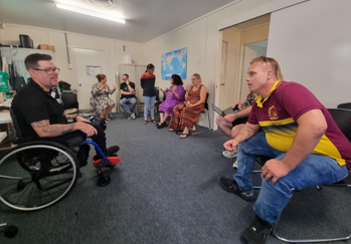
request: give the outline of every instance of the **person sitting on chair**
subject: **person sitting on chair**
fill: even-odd
[[[184,139],[188,137],[190,132],[189,129],[193,128],[198,119],[200,115],[204,110],[207,97],[207,90],[206,86],[201,84],[201,78],[199,74],[195,73],[192,77],[192,86],[187,85],[186,90],[185,98],[185,102],[177,105],[173,108],[171,120],[169,126],[169,131],[183,131],[179,138]]]
[[[176,74],[172,74],[171,79],[170,78],[171,84],[170,88],[165,91],[162,88],[161,91],[165,94],[167,91],[166,99],[164,102],[159,105],[160,117],[160,121],[157,125],[156,124],[157,128],[161,128],[167,126],[166,119],[168,118],[169,114],[171,114],[174,107],[180,103],[184,102],[185,98],[185,90],[183,86],[183,82],[180,76]]]
[[[136,105],[137,104],[137,100],[135,96],[136,92],[135,89],[135,84],[129,80],[129,75],[127,74],[123,74],[122,78],[123,82],[120,86],[120,90],[121,96],[120,104],[123,109],[127,114],[128,118],[131,119],[135,120],[135,115],[133,112]],[[127,104],[130,104],[130,108],[129,108]]]
[[[25,62],[26,68],[32,77],[27,86],[23,87],[16,95],[13,100],[11,108],[16,116],[25,141],[33,140],[37,140],[41,138],[59,143],[68,146],[67,141],[80,137],[84,138],[89,137],[98,144],[102,151],[108,156],[112,156],[119,150],[119,146],[113,146],[108,149],[106,147],[106,140],[105,133],[101,127],[90,123],[87,119],[77,116],[75,123],[67,123],[61,100],[56,97],[56,87],[58,83],[58,73],[59,69],[55,66],[50,55],[34,53],[26,57]],[[82,167],[86,165],[90,147],[85,144],[80,149],[77,156]],[[94,160],[102,158],[98,151]]]
[[[106,75],[102,74],[99,74],[95,77],[98,79],[98,83],[97,83],[92,86],[92,92],[91,90],[92,96],[90,102],[91,106],[95,108],[95,113],[98,117],[99,116],[107,121],[111,121],[110,120],[108,116],[111,111],[115,105],[114,101],[108,97],[111,94],[113,94],[118,86],[119,85],[115,84],[112,90],[110,89],[107,83],[107,79]]]
[[[249,119],[238,136],[224,144],[225,148],[230,151],[237,151],[238,165],[238,170],[232,179],[220,178],[220,185],[228,192],[236,194],[245,201],[253,201],[254,197],[251,177],[255,163],[256,155],[268,156],[273,158],[265,163],[262,169],[262,187],[257,200],[253,207],[257,219],[243,232],[241,237],[248,243],[254,244],[259,243],[265,243],[281,212],[286,206],[292,195],[293,189],[300,190],[305,187],[310,187],[320,185],[328,185],[341,180],[347,177],[351,168],[351,143],[341,131],[328,111],[309,90],[297,83],[284,81],[278,62],[272,58],[261,56],[251,61],[246,80],[250,91],[258,94],[253,104]],[[261,126],[264,132],[258,132]]]
[[[234,139],[239,133],[247,121],[250,113],[251,111],[251,107],[254,100],[255,96],[251,91],[248,95],[246,100],[242,103],[236,103],[231,106],[232,109],[235,110],[235,113],[229,114],[223,117],[224,116],[217,116],[216,121],[216,122],[218,126],[226,136],[230,139]],[[222,153],[224,157],[231,159],[236,157],[236,152],[232,152],[225,149]]]

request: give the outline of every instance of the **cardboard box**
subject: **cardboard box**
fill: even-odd
[[[55,47],[51,45],[43,44],[39,44],[38,47],[38,49],[45,50],[50,50],[54,52],[55,52]]]

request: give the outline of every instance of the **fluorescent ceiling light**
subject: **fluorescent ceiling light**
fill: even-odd
[[[57,8],[59,8],[75,12],[92,16],[109,20],[122,23],[125,24],[125,19],[118,18],[111,16],[103,14],[98,13],[80,8],[71,6],[58,3],[55,3]]]

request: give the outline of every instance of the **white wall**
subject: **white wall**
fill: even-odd
[[[163,81],[161,78],[161,73],[160,69],[161,63],[161,55],[168,52],[185,47],[188,47],[188,55],[187,80],[185,80],[185,84],[190,84],[191,73],[199,73],[202,77],[203,84],[207,86],[208,91],[210,95],[208,100],[209,105],[215,101],[215,93],[216,77],[215,73],[216,69],[218,41],[219,32],[218,27],[219,22],[230,18],[234,15],[238,15],[257,7],[277,0],[245,0],[232,5],[186,26],[168,34],[149,42],[144,45],[144,51],[146,59],[148,63],[153,63],[156,67],[155,73],[156,77],[156,83],[161,87],[169,86],[169,81]],[[213,113],[211,113],[211,119],[213,123]],[[204,115],[202,119],[206,119]],[[207,122],[202,123],[207,125]]]
[[[351,17],[350,13],[351,5],[351,0],[310,0],[310,1],[275,12],[271,16],[271,23],[267,54],[277,59],[281,66],[286,80],[299,82],[311,90],[322,103],[327,107],[336,107],[338,103],[350,102],[351,80],[351,34],[350,29]]]
[[[19,44],[19,35],[24,34],[29,35],[33,40],[35,48],[40,44],[47,44],[55,46],[56,51],[55,54],[55,63],[60,69],[59,79],[67,82],[71,84],[73,89],[77,89],[78,87],[77,79],[74,65],[75,63],[73,52],[70,52],[71,60],[73,66],[72,70],[68,68],[68,60],[67,56],[64,32],[48,29],[39,28],[27,26],[22,26],[7,24],[5,29],[0,29],[0,43],[5,44],[10,44],[14,45]],[[109,74],[107,74],[110,86],[116,82],[116,72],[118,72],[118,65],[122,63],[122,58],[124,54],[123,45],[126,45],[126,53],[131,54],[133,63],[136,64],[145,64],[145,60],[143,52],[142,44],[104,38],[73,33],[67,33],[68,43],[71,47],[78,47],[92,49],[105,50],[108,55]],[[120,101],[117,97],[117,93],[116,93],[110,97],[116,101]],[[78,94],[86,96],[88,100],[91,94]]]

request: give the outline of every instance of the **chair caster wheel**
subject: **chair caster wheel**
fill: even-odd
[[[111,179],[110,176],[100,176],[97,183],[99,185],[97,186],[104,187],[110,184]]]
[[[10,238],[14,238],[18,232],[19,231],[18,227],[14,226],[7,226],[5,229],[5,234],[4,232],[5,237]]]
[[[23,180],[22,179],[18,181],[17,186],[17,190],[21,191],[25,188],[25,184]]]

